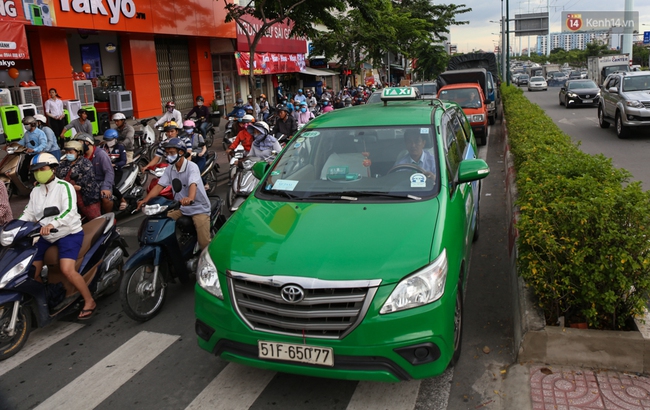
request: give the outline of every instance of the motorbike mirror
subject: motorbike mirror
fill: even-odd
[[[177,178],[176,178],[172,180],[172,188],[175,194],[176,193],[181,192],[182,188],[182,182]]]
[[[255,177],[259,180],[261,180],[268,169],[270,165],[266,162],[265,161],[261,161],[256,163],[255,163],[252,168],[252,172]]]
[[[41,218],[41,219],[52,216],[58,215],[60,212],[59,208],[55,206],[51,207],[46,207],[43,212],[43,218]]]

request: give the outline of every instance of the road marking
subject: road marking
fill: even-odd
[[[384,409],[389,410],[412,410],[415,406],[421,381],[419,380],[396,383],[359,382],[351,399],[347,406],[347,410],[362,410],[369,409],[380,410]]]
[[[189,405],[186,410],[194,409],[229,410],[246,410],[252,405],[275,375],[275,372],[246,366],[235,363],[229,363],[212,381]]]
[[[78,377],[40,405],[35,409],[53,409],[82,410],[95,408],[179,338],[181,336],[142,331],[121,346]]]
[[[82,324],[68,322],[58,321],[47,327],[34,331],[30,336],[22,350],[7,360],[0,362],[0,377],[29,359],[83,327]]]

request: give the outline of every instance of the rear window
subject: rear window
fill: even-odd
[[[532,77],[530,81],[533,82],[541,82],[546,80],[542,77]]]
[[[413,87],[417,88],[420,94],[423,95],[436,95],[437,93],[437,84],[435,83],[426,83],[424,84],[412,84],[412,88]]]

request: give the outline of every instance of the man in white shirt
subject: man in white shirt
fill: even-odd
[[[165,104],[166,111],[161,117],[154,125],[154,128],[171,121],[173,121],[177,124],[182,124],[182,115],[179,111],[175,109],[175,103],[172,101],[170,101]]]

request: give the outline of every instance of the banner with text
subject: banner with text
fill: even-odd
[[[24,25],[21,23],[4,21],[0,23],[0,59],[5,60],[14,60],[29,59],[29,52]],[[6,68],[7,64],[0,64]]]
[[[255,75],[261,75],[287,73],[298,72],[303,71],[305,67],[305,59],[304,54],[265,53],[255,53],[255,59],[253,67],[253,71]],[[250,54],[247,52],[240,53],[236,51],[235,56],[239,75],[249,75],[251,66],[250,61]]]

